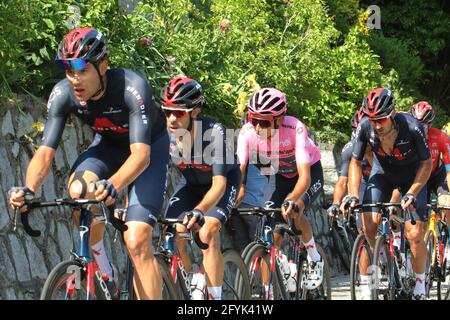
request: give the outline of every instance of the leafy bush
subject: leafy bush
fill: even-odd
[[[383,48],[374,47],[376,55],[369,45],[378,35],[370,31],[367,37],[357,25],[351,25],[356,19],[355,7],[358,1],[327,0],[328,8],[321,0],[213,0],[140,1],[131,12],[124,10],[116,0],[80,0],[70,3],[54,0],[26,0],[0,3],[0,55],[7,63],[0,66],[0,75],[5,81],[2,90],[27,91],[40,96],[46,96],[52,85],[63,75],[57,71],[52,62],[58,43],[68,31],[65,21],[72,15],[68,12],[69,5],[78,5],[81,15],[80,27],[97,27],[107,36],[109,43],[109,58],[111,67],[126,67],[139,72],[148,79],[157,98],[161,89],[174,74],[183,73],[199,81],[205,89],[206,101],[205,113],[231,127],[237,126],[247,100],[253,92],[261,87],[275,87],[286,93],[289,105],[289,113],[295,115],[318,132],[319,137],[329,140],[343,139],[349,132],[348,120],[359,106],[364,95],[371,89],[384,83],[392,85],[400,105],[405,106],[417,95],[413,89],[421,75],[420,65],[401,43],[383,38]],[[345,15],[345,22],[337,27],[329,11]],[[352,3],[348,9],[342,8],[347,3]],[[408,83],[405,75],[412,75]],[[382,67],[380,57],[385,61]]]

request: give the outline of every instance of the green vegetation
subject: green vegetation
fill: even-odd
[[[206,91],[207,104],[204,113],[231,127],[237,126],[245,103],[253,91],[266,86],[276,87],[287,94],[290,113],[297,116],[318,133],[319,139],[333,141],[346,139],[350,131],[348,120],[359,106],[364,95],[375,86],[387,85],[394,90],[400,109],[406,110],[414,101],[429,100],[438,110],[437,124],[448,122],[449,110],[449,67],[444,68],[443,55],[449,53],[450,21],[449,10],[435,1],[396,1],[396,5],[381,0],[382,30],[370,30],[365,27],[367,5],[355,0],[206,0],[140,1],[131,14],[119,6],[116,0],[81,0],[69,2],[56,0],[1,1],[0,9],[0,88],[2,96],[11,92],[27,92],[40,97],[47,97],[54,83],[64,75],[56,69],[53,62],[58,43],[69,30],[65,22],[74,15],[67,10],[71,4],[79,7],[81,16],[80,27],[98,27],[109,39],[109,59],[112,67],[126,67],[139,72],[147,77],[157,97],[164,85],[174,74],[183,73],[198,80]]]

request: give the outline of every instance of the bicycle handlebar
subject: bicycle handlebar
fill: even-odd
[[[202,242],[199,236],[199,232],[197,231],[198,232],[194,231],[191,227],[189,230],[191,237],[195,242],[200,249],[204,250],[208,249],[209,245],[206,243]],[[162,224],[167,225],[173,225],[178,223],[184,225],[182,226],[187,226],[183,224],[183,219],[171,218],[159,218],[157,221]]]
[[[281,208],[274,208],[254,207],[249,207],[247,208],[237,208],[231,209],[235,212],[236,212],[241,215],[254,215],[263,217],[264,216],[272,216],[276,212],[281,212]]]
[[[80,207],[81,206],[91,204],[100,204],[103,214],[107,223],[111,223],[113,227],[122,232],[128,229],[122,220],[115,218],[113,210],[110,210],[103,201],[99,201],[92,199],[77,199],[63,198],[59,198],[51,201],[42,201],[34,200],[24,203],[27,207],[27,211],[20,214],[22,224],[26,233],[33,237],[37,237],[41,235],[41,232],[32,228],[29,223],[28,215],[32,209],[47,207],[58,206]],[[15,231],[17,226],[16,219],[17,215],[19,212],[19,208],[16,208],[14,212],[14,226],[13,230]]]
[[[388,203],[378,202],[378,203],[364,204],[358,204],[353,207],[349,207],[350,212],[365,208],[374,208],[385,209],[388,207],[393,207],[402,208],[402,204],[397,202],[393,203],[387,202]],[[416,221],[410,211],[409,208],[404,209],[404,211],[410,215],[411,222],[412,226],[416,224]],[[404,218],[399,217],[395,214],[392,218],[392,219],[401,224],[405,222]]]

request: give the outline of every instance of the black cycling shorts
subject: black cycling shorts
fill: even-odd
[[[198,205],[209,190],[212,185],[198,186],[187,185],[180,185],[178,189],[170,199],[169,201],[169,205],[166,212],[166,218],[178,218],[183,212],[192,210]],[[222,225],[226,222],[235,204],[236,197],[239,190],[241,175],[239,167],[236,166],[235,168],[228,172],[226,189],[224,194],[215,207],[208,211],[205,216],[217,218]]]
[[[154,227],[163,205],[166,187],[166,178],[169,160],[169,134],[165,134],[152,143],[151,148],[150,164],[135,180],[128,188],[128,204],[126,217],[126,221],[139,221],[147,223]],[[118,147],[113,143],[97,134],[93,143],[77,159],[72,167],[71,172],[90,171],[94,173],[101,179],[107,179],[116,173],[129,156],[130,152],[129,147]]]

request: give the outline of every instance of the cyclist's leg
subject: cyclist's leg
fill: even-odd
[[[383,172],[379,172],[375,166],[374,167],[368,181],[366,191],[363,199],[363,203],[368,203],[385,202],[389,200],[392,194],[393,186],[387,181],[386,176]],[[366,209],[362,216],[362,221],[363,231],[367,240],[371,247],[374,247],[378,224],[381,216],[376,208],[371,209]],[[361,287],[362,297],[365,301],[371,299],[371,292],[369,287],[370,277],[368,273],[368,269],[370,264],[370,258],[366,250],[362,250],[359,263],[359,270],[361,278]]]
[[[260,173],[260,169],[254,165],[250,164],[247,169],[247,180],[244,198],[239,205],[238,208],[262,207],[264,204],[264,192],[268,184],[268,178]],[[240,253],[253,239],[258,221],[258,217],[249,215],[250,216],[235,216],[233,214],[227,222],[233,231],[232,236],[234,248]]]
[[[415,274],[416,282],[415,288],[413,294],[413,299],[425,299],[425,269],[427,257],[427,250],[424,238],[426,232],[427,210],[426,206],[427,198],[427,189],[425,185],[416,197],[416,208],[412,213],[416,222],[413,226],[410,221],[410,217],[406,217],[409,219],[405,223],[405,234],[410,244],[412,268]],[[403,190],[408,191],[409,185],[408,188],[404,188]]]
[[[200,202],[202,197],[196,189],[192,186],[187,186],[181,183],[177,189],[169,200],[169,205],[166,212],[166,218],[171,218],[175,219],[179,218],[182,213],[188,210],[193,208]],[[183,266],[187,272],[192,272],[192,262],[189,256],[187,249],[187,240],[183,239],[177,239],[176,244],[177,249],[183,263]],[[187,232],[187,229],[181,225],[177,225],[177,232]]]
[[[89,183],[96,180],[109,178],[120,166],[121,161],[125,161],[129,151],[125,149],[118,149],[97,135],[91,146],[78,157],[71,169],[68,191],[71,198],[94,198],[94,191],[90,189]],[[99,267],[102,274],[106,274],[111,282],[115,281],[117,287],[117,272],[114,272],[114,267],[110,262],[106,254],[103,242],[104,232],[105,228],[103,219],[96,218],[95,214],[99,212],[99,208],[93,205],[90,210],[94,213],[94,218],[91,225],[90,242],[94,257]],[[79,211],[74,211],[74,219],[77,225],[79,225],[78,219],[79,215]],[[114,152],[114,157],[111,156]]]
[[[168,153],[169,147],[169,139],[166,134],[151,145],[151,155],[150,164],[135,180],[129,189],[129,204],[127,209],[126,224],[128,228],[124,233],[124,240],[130,257],[135,268],[134,277],[136,293],[139,299],[161,299],[162,295],[162,276],[159,267],[158,262],[153,253],[152,244],[152,232],[163,204],[166,185],[166,179],[169,157]]]
[[[240,182],[240,171],[238,167],[227,174],[227,185],[224,194],[215,207],[205,214],[205,225],[200,229],[199,234],[201,240],[208,244],[208,249],[203,250],[203,262],[208,286],[208,290],[213,300],[220,300],[224,273],[224,261],[220,246],[220,230],[222,226],[228,218],[235,203],[236,198]]]

